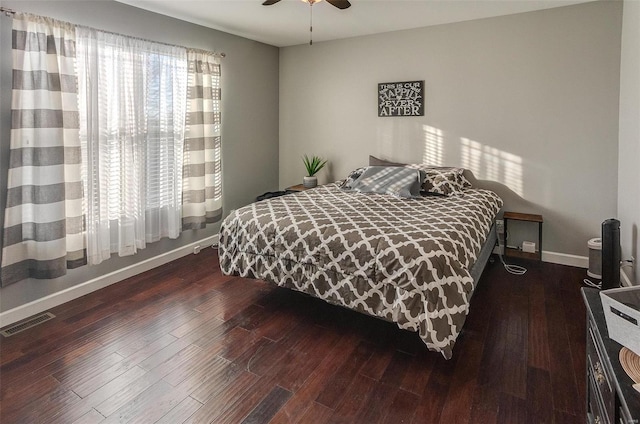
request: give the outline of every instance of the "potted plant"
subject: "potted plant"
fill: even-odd
[[[303,184],[305,188],[312,188],[317,186],[317,177],[314,175],[318,172],[326,165],[327,162],[328,161],[318,156],[314,156],[310,157],[305,154],[303,157],[303,162],[306,169],[308,175],[303,178]]]

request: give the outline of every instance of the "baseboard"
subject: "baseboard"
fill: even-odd
[[[214,235],[154,257],[77,285],[68,288],[4,312],[0,313],[0,328],[14,323],[90,293],[136,275],[193,253],[195,249],[213,245],[218,243],[219,235]]]
[[[588,257],[547,251],[543,251],[542,256],[542,261],[557,264],[570,266],[588,269],[589,265],[589,261]]]
[[[542,261],[557,264],[577,267],[587,269],[588,267],[588,257],[559,253],[555,252],[543,251],[542,256]],[[502,246],[495,246],[493,252],[495,254],[499,254],[503,252]]]
[[[548,262],[565,265],[578,267],[588,269],[588,257],[584,257],[575,255],[563,254],[552,252],[547,252],[543,251],[543,255],[542,259],[544,262]],[[627,274],[621,269],[620,276],[620,282],[621,286],[629,287],[634,285]]]

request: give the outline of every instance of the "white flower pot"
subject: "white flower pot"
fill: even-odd
[[[306,188],[313,188],[317,186],[317,177],[313,176],[312,177],[306,176],[303,179],[303,186]]]

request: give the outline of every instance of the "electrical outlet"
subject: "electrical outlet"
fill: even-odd
[[[504,234],[504,221],[500,219],[498,219],[495,221],[496,229],[497,233],[502,234]]]

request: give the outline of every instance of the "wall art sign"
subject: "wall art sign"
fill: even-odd
[[[424,81],[409,81],[405,82],[400,82],[378,83],[378,117],[384,117],[409,116],[424,116]]]

